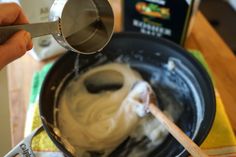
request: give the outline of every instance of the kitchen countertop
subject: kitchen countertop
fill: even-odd
[[[205,58],[213,74],[214,79],[218,90],[221,96],[231,123],[233,127],[235,134],[236,132],[236,90],[236,59],[233,53],[221,38],[210,25],[199,11],[196,15],[195,21],[192,28],[192,32],[187,39],[185,44],[185,48],[189,49],[193,49],[200,50]],[[30,55],[26,55],[12,63],[8,67],[9,86],[10,104],[10,116],[11,124],[12,146],[16,145],[20,141],[23,139],[24,125],[27,108],[29,102],[29,98],[31,87],[32,76],[36,71],[41,69],[48,61],[40,62],[35,61]],[[120,16],[117,16],[116,29],[114,30],[119,31],[120,29]]]

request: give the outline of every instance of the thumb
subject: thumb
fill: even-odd
[[[23,30],[20,31],[16,33],[2,45],[0,45],[0,68],[4,66],[14,60],[20,57],[26,53],[26,51],[32,49],[32,44],[31,35],[27,32]]]

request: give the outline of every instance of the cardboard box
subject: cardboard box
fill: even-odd
[[[194,2],[197,0],[123,0],[123,31],[131,31],[138,32],[150,35],[157,37],[162,37],[170,40],[175,42],[175,43],[183,45],[187,34],[190,22],[194,7]]]

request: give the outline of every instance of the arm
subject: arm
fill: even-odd
[[[23,30],[21,30],[13,35],[10,39],[0,46],[0,70],[6,65],[11,62],[25,54],[28,50],[32,49],[32,42],[31,37],[29,33]],[[23,24],[28,23],[28,21],[26,17],[23,13],[21,9],[17,4],[13,3],[0,3],[0,24],[1,26],[8,25],[19,24]]]

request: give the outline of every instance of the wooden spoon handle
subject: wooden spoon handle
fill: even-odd
[[[188,136],[165,115],[155,104],[151,103],[149,106],[149,108],[151,112],[164,126],[172,135],[193,157],[207,157],[209,156],[195,144]]]

